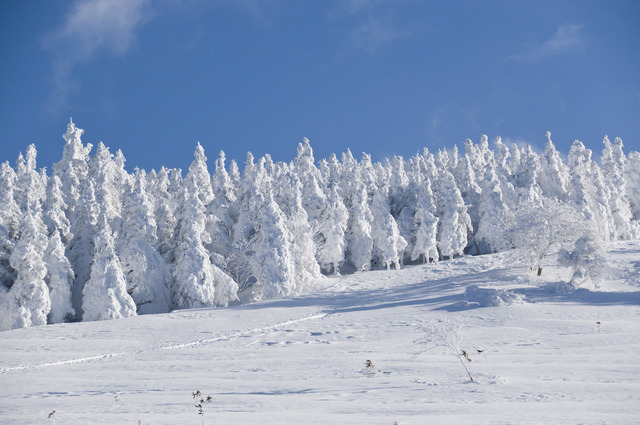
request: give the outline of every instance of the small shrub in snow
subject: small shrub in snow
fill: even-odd
[[[366,360],[365,364],[365,368],[361,370],[361,374],[362,373],[367,376],[375,376],[381,374],[381,371],[375,367],[371,360]]]
[[[416,355],[417,356],[429,350],[435,346],[443,346],[449,349],[452,354],[457,357],[465,370],[471,382],[477,382],[474,378],[467,364],[472,361],[466,350],[462,348],[465,338],[463,326],[463,322],[459,320],[453,320],[442,319],[429,322],[421,326],[421,329],[425,335],[414,342],[418,345],[419,349]]]
[[[202,425],[204,422],[205,406],[208,406],[210,412],[213,399],[212,401],[212,396],[204,396],[199,389],[191,394],[193,398],[196,402],[195,406],[199,415],[202,417]]]

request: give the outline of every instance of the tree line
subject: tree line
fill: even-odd
[[[294,295],[323,275],[396,267],[409,263],[434,262],[466,254],[485,254],[523,247],[530,265],[541,272],[543,259],[550,249],[568,241],[583,250],[566,256],[576,259],[594,247],[592,242],[632,239],[640,237],[640,153],[624,154],[622,140],[604,138],[600,164],[580,141],[574,142],[565,161],[555,147],[548,132],[544,153],[537,153],[529,146],[506,145],[498,137],[490,148],[486,135],[477,143],[467,140],[461,153],[457,148],[430,153],[427,149],[406,160],[398,156],[376,163],[364,152],[359,161],[349,151],[316,162],[308,139],[300,143],[292,163],[274,162],[268,154],[258,160],[249,152],[242,171],[235,161],[228,162],[221,150],[211,174],[203,148],[198,144],[186,175],[179,169],[125,171],[125,156],[99,143],[92,156],[93,145],[81,141],[82,131],[71,121],[64,136],[63,158],[53,165],[51,173],[36,167],[36,147],[31,144],[13,167],[7,162],[0,164],[0,330],[68,321],[110,319],[196,307],[210,307]]]

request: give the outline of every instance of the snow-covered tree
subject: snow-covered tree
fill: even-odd
[[[439,219],[435,216],[436,206],[430,180],[426,179],[420,187],[420,191],[418,193],[414,218],[415,238],[411,255],[411,260],[415,261],[422,257],[423,262],[438,261],[439,257],[437,247],[437,231]]]
[[[92,180],[85,180],[71,220],[71,230],[74,236],[67,246],[67,256],[71,263],[76,276],[73,284],[72,293],[73,306],[78,316],[82,317],[82,289],[85,283],[89,279],[91,272],[91,265],[95,251],[94,241],[98,230],[98,220],[100,216],[100,205],[96,202],[94,187]]]
[[[624,173],[626,158],[623,152],[623,144],[621,138],[615,138],[613,145],[606,135],[603,140],[604,145],[601,162],[604,181],[608,189],[610,195],[609,200],[609,206],[613,220],[613,238],[617,240],[625,240],[634,238],[640,236],[636,234],[631,223],[632,216],[631,208],[627,192],[627,184],[624,177]]]
[[[459,158],[457,166],[453,171],[456,184],[467,208],[467,213],[471,221],[471,228],[476,229],[480,218],[478,208],[479,202],[481,195],[481,188],[477,181],[483,176],[477,176],[474,168],[473,163],[477,162],[474,158],[477,154],[475,147],[469,139],[466,140],[465,155]],[[468,236],[472,236],[470,233]]]
[[[222,266],[233,252],[232,243],[232,235],[234,222],[237,218],[237,204],[236,189],[232,180],[225,167],[225,155],[223,151],[220,151],[212,181],[212,185],[214,197],[208,208],[211,220],[209,221],[208,230],[211,236],[211,242],[209,249],[213,255],[220,259],[215,262]]]
[[[350,204],[349,217],[347,228],[347,259],[354,267],[356,271],[370,270],[373,252],[372,223],[373,218],[368,203],[368,198],[365,186],[361,181],[353,193]]]
[[[170,271],[164,260],[155,247],[157,243],[156,223],[152,203],[147,193],[146,186],[146,175],[145,171],[137,170],[133,187],[125,193],[124,204],[124,215],[126,219],[123,224],[120,240],[120,248],[119,257],[127,282],[127,291],[133,299],[137,307],[138,314],[160,313],[169,311],[170,305]]]
[[[61,188],[61,183],[58,176],[54,175],[49,180],[47,187],[46,200],[43,209],[43,218],[48,230],[48,234],[59,233],[61,237],[62,243],[66,245],[72,238],[71,225],[65,213],[67,209],[67,205],[65,204]]]
[[[282,212],[271,196],[272,192],[268,191],[265,200],[260,199],[263,194],[258,194],[257,204],[261,206],[259,211],[257,232],[253,246],[254,252],[249,258],[253,274],[258,281],[254,288],[258,292],[253,296],[257,299],[288,296],[294,294],[298,288],[295,278],[295,260],[289,248],[291,236],[286,228]]]
[[[640,152],[631,152],[627,157],[624,168],[624,175],[627,187],[627,195],[629,199],[631,211],[636,225],[640,220]]]
[[[453,175],[448,171],[442,171],[438,177],[437,184],[438,230],[438,247],[441,256],[450,258],[456,255],[462,255],[468,242],[468,234],[472,229],[471,220],[467,212],[467,208],[456,184]]]
[[[127,282],[119,259],[116,253],[113,234],[108,222],[106,214],[101,213],[98,222],[98,232],[95,236],[94,241],[95,251],[89,277],[82,290],[82,299],[83,321],[107,320],[128,317],[136,315],[136,306],[134,301],[127,292]]]
[[[100,205],[101,212],[104,213],[112,230],[116,235],[119,233],[122,221],[122,199],[121,195],[124,191],[124,187],[121,187],[122,182],[121,171],[119,167],[123,165],[115,161],[113,156],[104,144],[101,141],[96,148],[96,152],[89,162],[88,167],[88,178],[93,182],[94,186],[96,202]],[[120,162],[124,161],[121,157]]]
[[[167,170],[163,166],[156,176],[150,189],[154,210],[154,214],[156,221],[156,233],[157,237],[156,246],[157,251],[170,263],[172,261],[171,254],[171,250],[174,244],[174,235],[177,221],[175,215],[177,208],[177,203],[173,193],[169,190],[171,185],[169,174],[179,174],[179,170]]]
[[[0,223],[0,287],[4,288],[8,290],[13,284],[17,274],[10,264],[10,257],[15,244],[4,226]]]
[[[329,190],[326,203],[324,208],[320,215],[319,222],[319,226],[314,238],[317,249],[316,254],[316,258],[322,270],[327,274],[332,273],[336,275],[339,271],[345,258],[346,244],[345,236],[349,217],[349,214],[335,186],[332,186]]]
[[[406,240],[400,235],[396,221],[390,213],[388,201],[388,188],[384,186],[377,190],[374,194],[370,209],[372,217],[373,258],[376,263],[382,265],[388,269],[393,263],[398,270],[404,255],[404,250],[407,245]]]
[[[92,148],[91,144],[84,145],[81,139],[84,130],[77,128],[71,119],[63,136],[65,143],[62,159],[53,165],[53,174],[59,177],[61,183],[61,187],[65,203],[69,209],[75,208],[76,201],[80,196],[81,184],[86,178],[88,171],[89,154]],[[69,219],[71,216],[70,211],[66,211]]]
[[[600,169],[592,158],[592,151],[584,146],[580,141],[576,140],[571,147],[568,157],[569,166],[571,174],[569,200],[574,203],[575,207],[596,227],[606,241],[614,235],[614,223],[609,205],[610,193],[606,186]]]
[[[20,236],[10,257],[10,264],[18,276],[6,295],[6,307],[4,323],[0,325],[7,329],[43,325],[47,324],[47,316],[51,308],[49,290],[45,281],[47,269],[43,258],[47,243],[44,225],[38,216],[27,210],[21,225]]]
[[[519,196],[521,202],[539,202],[542,195],[542,191],[539,185],[540,176],[542,172],[542,167],[539,156],[533,150],[529,144],[523,150],[514,145],[514,164],[513,168],[514,174],[514,185]]]
[[[176,246],[174,250],[174,260],[173,269],[174,285],[172,293],[173,305],[177,308],[184,308],[226,306],[237,297],[237,284],[232,278],[211,262],[210,255],[204,245],[211,242],[210,235],[205,228],[206,223],[205,208],[200,199],[198,184],[194,173],[189,173],[184,183],[181,204],[178,214],[178,232],[176,236]]]
[[[282,170],[275,184],[280,187],[279,196],[284,226],[288,232],[288,248],[294,260],[294,278],[298,289],[302,288],[312,280],[321,276],[320,269],[315,257],[316,249],[313,239],[313,231],[311,225],[312,220],[316,228],[318,225],[318,219],[310,220],[303,206],[302,184],[296,175],[291,170]]]
[[[544,196],[564,201],[568,198],[569,173],[567,167],[563,162],[551,139],[551,133],[547,131],[547,143],[545,147],[544,155],[541,159],[541,172],[539,176],[539,183]]]
[[[15,198],[16,202],[22,211],[30,210],[35,214],[41,214],[42,208],[42,204],[45,198],[46,186],[45,175],[38,173],[36,169],[36,160],[37,152],[34,144],[28,146],[25,159],[20,155],[18,160],[15,187]]]
[[[595,229],[583,215],[567,204],[551,198],[543,198],[541,203],[533,201],[522,204],[515,214],[513,225],[510,230],[512,240],[516,248],[520,249],[524,260],[528,263],[529,267],[541,275],[546,257],[550,254],[559,250],[573,245],[576,240],[583,236],[591,229]],[[586,236],[592,236],[588,232]]]
[[[594,237],[595,233],[591,233],[576,240],[571,250],[566,249],[562,249],[560,253],[560,263],[572,268],[572,275],[570,280],[567,285],[561,286],[566,292],[579,287],[586,287],[590,289],[597,288],[602,275],[602,270],[606,266],[605,247],[602,240]]]
[[[194,180],[198,188],[199,199],[205,207],[212,201],[214,197],[210,174],[207,165],[207,158],[205,155],[204,149],[198,141],[194,154],[194,159],[189,168],[188,175],[191,175]]]
[[[495,252],[506,250],[510,245],[507,233],[508,225],[507,221],[509,212],[503,199],[500,183],[495,171],[493,164],[488,164],[482,182],[482,187],[478,207],[479,220],[475,237],[479,253]]]
[[[313,151],[307,138],[304,138],[302,142],[298,144],[297,156],[294,161],[294,172],[301,184],[301,195],[302,205],[308,217],[312,230],[316,230],[318,225],[318,221],[326,203],[325,195],[320,187],[321,178],[319,170],[315,165],[315,161],[313,155]]]
[[[15,172],[8,162],[0,163],[0,225],[4,227],[11,239],[16,239],[18,235],[20,223],[20,209],[14,197],[14,188],[16,184],[17,177]]]
[[[48,317],[48,323],[60,323],[64,321],[71,321],[76,319],[76,314],[72,304],[72,298],[71,291],[75,275],[69,261],[65,255],[65,249],[59,232],[54,231],[49,238],[48,244],[43,259],[46,265],[47,272],[45,279],[49,289],[51,308]]]

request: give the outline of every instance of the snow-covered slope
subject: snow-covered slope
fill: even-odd
[[[512,252],[479,257],[465,257],[432,265],[406,267],[398,271],[376,271],[319,280],[307,295],[226,308],[188,310],[109,321],[52,325],[7,331],[0,334],[0,424],[298,424],[557,423],[640,423],[640,242],[610,244],[605,279],[598,288],[563,294],[549,290],[570,274],[568,270],[547,266],[540,278],[518,263]],[[203,416],[194,404],[203,398]],[[196,401],[191,395],[200,390]]]

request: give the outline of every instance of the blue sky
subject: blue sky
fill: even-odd
[[[463,142],[467,137],[477,142],[482,134],[515,142],[526,142],[542,150],[547,129],[560,150],[566,153],[575,138],[599,153],[603,136],[622,137],[628,152],[640,148],[640,1],[435,1],[397,0],[81,0],[0,1],[0,160],[12,162],[33,142],[38,147],[38,167],[49,167],[62,156],[63,134],[70,116],[86,132],[83,141],[122,149],[129,168],[189,167],[197,141],[204,146],[211,170],[220,149],[242,164],[248,150],[258,157],[268,152],[276,160],[292,161],[299,140],[309,137],[317,160],[350,148],[357,157],[365,150],[376,160],[396,154],[408,157],[425,147],[433,151]]]

